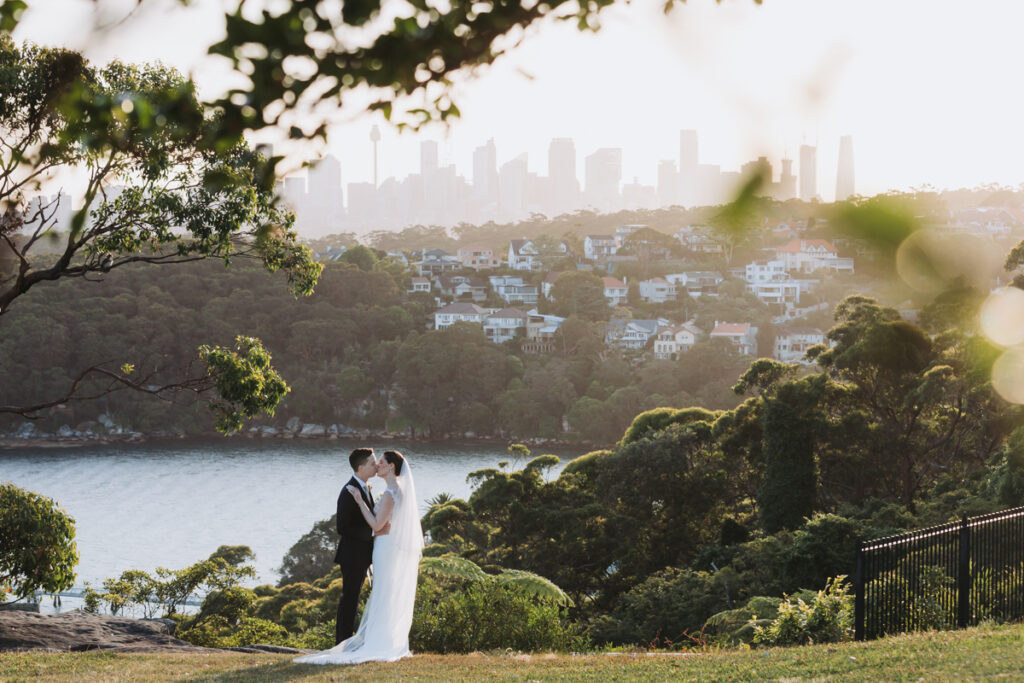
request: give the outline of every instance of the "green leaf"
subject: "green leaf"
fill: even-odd
[[[525,589],[538,598],[554,602],[561,606],[570,606],[574,603],[565,592],[555,584],[546,578],[528,571],[513,569],[503,569],[501,574],[495,576],[496,580],[506,584],[513,584]]]
[[[420,563],[420,571],[437,577],[462,579],[474,581],[478,581],[486,579],[488,575],[477,565],[470,560],[451,554],[438,557],[424,557]]]

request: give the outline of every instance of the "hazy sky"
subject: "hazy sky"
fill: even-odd
[[[1017,82],[1024,4],[1004,1],[766,0],[760,7],[749,0],[691,0],[665,17],[661,0],[636,0],[603,13],[603,29],[595,35],[579,34],[571,24],[547,25],[532,31],[514,53],[461,87],[457,100],[464,118],[446,131],[438,127],[419,137],[393,132],[382,120],[383,174],[403,176],[418,169],[418,141],[424,137],[441,141],[441,156],[470,176],[472,148],[494,137],[500,163],[528,151],[531,171],[547,173],[547,147],[551,137],[574,137],[581,179],[584,157],[598,147],[624,147],[624,180],[655,184],[657,161],[678,158],[678,130],[688,127],[700,131],[700,161],[732,170],[756,155],[796,157],[800,143],[819,144],[818,189],[826,200],[833,198],[838,136],[853,134],[858,192],[864,194],[929,185],[950,188],[991,183],[1017,185],[1024,182],[1024,93]],[[94,61],[159,59],[194,74],[203,96],[213,97],[226,83],[224,70],[202,56],[207,45],[221,36],[220,0],[201,0],[183,9],[170,0],[147,0],[141,12],[100,40],[84,43],[96,5],[90,0],[35,0],[18,36],[44,43],[84,47]],[[366,181],[373,177],[368,132],[375,119],[350,113],[331,132],[331,151],[342,160],[344,183]],[[100,1],[113,17],[136,0]]]

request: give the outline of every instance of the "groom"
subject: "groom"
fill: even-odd
[[[336,626],[336,644],[352,636],[360,592],[372,560],[373,532],[365,520],[353,496],[345,490],[345,486],[352,485],[358,487],[360,494],[370,509],[374,510],[374,504],[367,487],[367,480],[376,474],[377,463],[372,448],[357,448],[350,453],[349,463],[355,473],[342,489],[337,502],[337,530],[340,539],[334,562],[340,565],[343,579],[342,593],[338,608]],[[377,535],[387,534],[390,526],[385,526]]]

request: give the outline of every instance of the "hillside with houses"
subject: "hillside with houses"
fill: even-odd
[[[465,226],[452,230],[422,226],[384,235],[340,235],[309,243],[325,269],[314,294],[296,303],[272,276],[239,261],[229,271],[188,263],[171,279],[141,272],[79,291],[44,289],[40,305],[11,310],[21,332],[0,340],[0,351],[12,362],[0,368],[0,385],[31,387],[42,396],[74,380],[74,370],[115,356],[137,360],[137,372],[155,379],[194,360],[186,351],[173,357],[151,357],[152,339],[176,337],[186,350],[208,342],[231,344],[234,329],[260,338],[291,389],[274,415],[261,418],[248,429],[260,436],[342,435],[369,431],[432,438],[540,439],[604,444],[616,442],[638,412],[664,406],[729,410],[743,400],[731,388],[756,358],[770,358],[812,372],[808,351],[828,343],[836,306],[851,293],[871,297],[935,335],[945,329],[951,312],[977,301],[1009,277],[1002,265],[1024,227],[1016,203],[988,209],[976,192],[973,205],[964,195],[912,206],[932,249],[922,267],[922,250],[894,253],[844,224],[844,206],[764,201],[736,229],[719,218],[728,207],[600,215],[582,214],[504,225]],[[0,433],[33,437],[87,438],[107,434],[212,433],[211,420],[189,401],[156,409],[147,404],[111,396],[102,404],[72,404],[34,423],[0,421]],[[38,362],[40,348],[63,349],[55,367]],[[85,341],[67,348],[59,341],[77,333]],[[938,290],[928,278],[941,274]],[[121,330],[97,337],[97,330]]]
[[[601,217],[602,231],[580,233],[578,224],[566,230],[565,217],[528,226],[533,233],[546,228],[550,231],[496,243],[491,233],[512,230],[511,226],[482,226],[476,236],[468,225],[454,231],[461,242],[484,236],[486,243],[451,244],[450,235],[438,229],[409,229],[420,238],[434,230],[440,244],[432,248],[387,251],[388,255],[407,266],[410,273],[407,293],[429,293],[437,307],[427,327],[440,330],[460,322],[480,326],[493,344],[513,343],[526,354],[552,353],[558,328],[574,311],[558,296],[575,297],[576,289],[557,285],[568,272],[585,273],[598,277],[606,310],[590,308],[590,319],[602,321],[601,336],[608,350],[629,358],[678,359],[697,343],[719,339],[728,341],[741,356],[772,358],[786,363],[807,363],[806,350],[824,342],[833,307],[849,291],[888,295],[878,286],[885,264],[877,263],[869,244],[830,229],[829,220],[804,202],[791,202],[774,208],[739,241],[714,225],[715,214],[707,209],[676,211],[677,224],[664,220],[672,211],[622,213],[623,219],[653,213],[657,219],[650,224],[632,222],[609,226],[607,215]],[[963,198],[951,193],[948,209],[928,215],[934,234],[972,238],[999,245],[1009,244],[1024,224],[1024,209],[1004,206],[962,206]],[[919,304],[909,299],[890,302],[911,317]],[[334,258],[345,252],[343,247],[330,249]]]
[[[428,325],[440,331],[460,322],[480,326],[490,341],[497,344],[514,342],[526,353],[552,352],[556,333],[567,316],[555,314],[560,310],[557,286],[565,274],[574,271],[598,276],[607,308],[602,336],[607,347],[635,357],[644,353],[661,360],[676,360],[699,341],[726,339],[741,355],[771,357],[784,362],[802,362],[805,349],[825,341],[823,328],[799,323],[803,317],[824,311],[832,303],[814,295],[821,282],[856,275],[854,250],[847,245],[844,254],[834,241],[808,236],[807,221],[766,223],[762,229],[768,245],[750,251],[751,261],[725,266],[722,246],[708,226],[685,225],[669,234],[638,224],[621,225],[606,234],[586,234],[576,246],[568,239],[512,239],[504,250],[474,244],[449,251],[439,248],[389,253],[410,268],[407,293],[428,293],[438,305]],[[723,303],[737,299],[762,313],[756,319],[737,316],[698,322],[697,313],[710,302]],[[770,320],[772,334],[759,338],[759,326]]]

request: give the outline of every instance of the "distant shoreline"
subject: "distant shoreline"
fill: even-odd
[[[366,430],[354,430],[350,433],[318,435],[302,435],[298,433],[284,432],[272,435],[256,432],[241,432],[230,436],[214,432],[195,434],[146,434],[134,433],[118,435],[63,436],[53,435],[26,437],[17,437],[10,435],[0,435],[0,452],[24,448],[63,449],[105,445],[144,444],[177,441],[207,441],[215,439],[274,441],[347,441],[373,439],[430,443],[445,443],[450,442],[492,444],[504,444],[521,443],[528,446],[570,448],[575,449],[600,447],[586,442],[536,438],[512,439],[501,437],[492,437],[457,435],[442,437],[413,436],[403,433]]]

